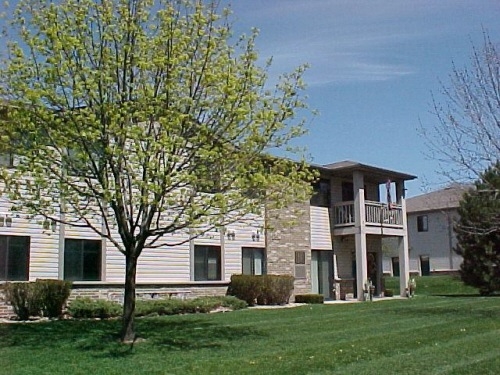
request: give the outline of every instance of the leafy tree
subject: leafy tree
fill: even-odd
[[[17,155],[17,168],[3,171],[4,191],[19,209],[70,225],[89,228],[112,243],[126,258],[122,341],[134,340],[135,279],[138,259],[143,249],[164,246],[166,234],[184,233],[192,238],[212,228],[260,215],[264,205],[284,206],[295,200],[307,200],[312,174],[304,164],[268,156],[273,149],[286,149],[293,139],[304,133],[304,121],[294,119],[306,106],[303,97],[302,67],[289,74],[283,75],[275,87],[267,87],[266,67],[259,67],[255,47],[256,31],[237,39],[232,35],[229,11],[218,9],[215,3],[198,0],[64,0],[58,1],[20,0],[13,16],[13,29],[19,32],[9,45],[8,56],[1,71],[1,97],[8,105],[8,121],[4,121],[2,139],[5,148]]]
[[[468,181],[477,179],[487,167],[500,160],[500,54],[497,47],[485,33],[483,46],[479,49],[473,48],[470,67],[460,69],[454,65],[448,84],[442,84],[442,90],[443,102],[433,99],[433,111],[437,119],[436,123],[431,127],[421,129],[429,150],[431,158],[440,162],[443,175],[453,181]]]
[[[500,289],[500,160],[488,169],[475,184],[475,188],[465,194],[460,204],[459,210],[460,218],[454,229],[457,235],[458,244],[455,251],[464,258],[460,271],[462,280],[467,284],[478,288],[482,294],[489,294]]]

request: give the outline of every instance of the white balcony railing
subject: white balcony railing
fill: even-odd
[[[393,203],[388,206],[387,204],[379,202],[369,201],[365,201],[365,219],[367,225],[372,224],[376,224],[392,226],[403,226],[402,208],[401,206]]]
[[[354,201],[343,202],[334,204],[334,226],[349,226],[355,224],[355,218]]]
[[[391,204],[389,207],[386,203],[371,201],[365,201],[365,221],[366,225],[377,225],[403,227],[403,217],[402,206],[397,204]],[[349,201],[347,202],[342,202],[334,204],[334,225],[338,227],[343,226],[353,226],[355,223],[355,216],[354,201]]]

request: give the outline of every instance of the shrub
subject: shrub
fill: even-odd
[[[119,303],[110,301],[97,299],[95,300],[87,297],[85,298],[78,298],[72,301],[69,305],[68,309],[68,313],[73,317],[78,319],[83,318],[99,318],[104,319],[121,316],[122,308]]]
[[[322,304],[324,301],[324,296],[320,294],[303,294],[299,295],[295,295],[295,302],[297,303],[318,304]]]
[[[135,316],[161,315],[171,315],[180,314],[185,311],[184,305],[184,301],[177,299],[154,299],[152,300],[141,300],[136,302]]]
[[[193,300],[196,303],[198,312],[209,312],[221,307],[223,307],[232,310],[239,310],[247,307],[247,303],[245,301],[241,300],[236,297],[232,296],[225,296],[221,297],[212,296],[208,297],[200,297]]]
[[[71,292],[72,283],[68,281],[48,279],[36,279],[36,289],[40,302],[40,306],[44,316],[51,318],[61,317],[64,306]]]
[[[393,297],[394,295],[394,291],[391,289],[385,289],[384,292],[384,296],[387,297]]]
[[[263,305],[284,304],[288,302],[293,290],[293,276],[285,275],[232,275],[230,286],[228,289],[228,293],[244,301],[249,305],[259,304]]]
[[[249,305],[246,302],[234,296],[226,296],[222,297],[217,297],[221,302],[221,306],[224,307],[230,308],[232,310],[240,310],[245,308]]]
[[[280,304],[284,304],[288,303],[294,288],[294,277],[287,275],[266,275],[265,277],[266,293],[264,297],[265,304],[271,305]]]
[[[6,283],[4,286],[5,300],[12,305],[14,312],[19,320],[28,320],[32,316],[39,316],[41,312],[41,305],[36,283],[30,282],[17,282],[13,283]]]
[[[136,306],[136,316],[166,315],[170,315],[194,313],[207,313],[221,307],[226,307],[234,310],[241,309],[247,306],[245,302],[233,297],[199,297],[199,298],[187,300],[171,299],[162,299],[137,301]]]
[[[230,284],[228,290],[228,294],[236,297],[246,302],[248,305],[253,306],[256,302],[257,298],[260,293],[262,282],[262,276],[250,275],[232,275]]]

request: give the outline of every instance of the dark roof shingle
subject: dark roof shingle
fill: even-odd
[[[457,208],[459,207],[459,203],[464,193],[472,187],[471,185],[454,184],[445,188],[435,191],[406,199],[406,208],[408,213],[439,210]]]

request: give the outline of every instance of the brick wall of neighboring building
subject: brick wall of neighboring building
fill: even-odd
[[[311,255],[310,212],[309,202],[295,204],[283,209],[277,210],[270,210],[267,214],[267,222],[268,232],[266,237],[267,241],[266,245],[267,251],[267,273],[272,274],[289,275],[296,276],[295,271],[295,251],[305,251],[305,278],[295,278],[294,288],[294,294],[298,294],[311,293]]]

